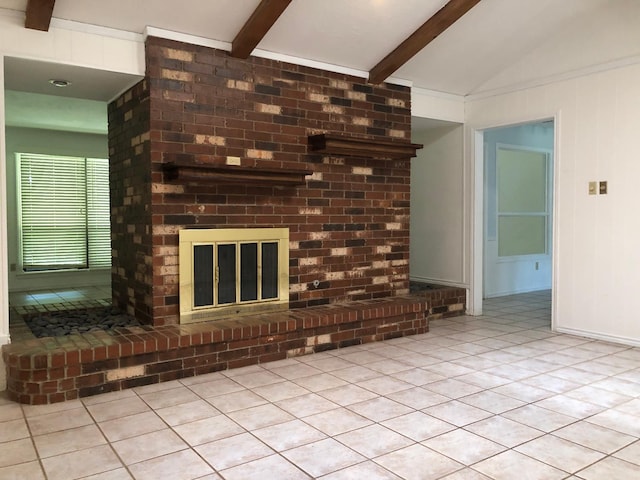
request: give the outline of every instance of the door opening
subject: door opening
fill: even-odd
[[[475,131],[475,210],[473,250],[474,266],[473,284],[471,290],[470,309],[475,314],[481,314],[483,299],[528,292],[553,290],[553,250],[554,170],[555,121],[552,119]]]

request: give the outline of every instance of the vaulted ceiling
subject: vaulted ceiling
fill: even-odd
[[[640,0],[182,0],[0,0],[0,8],[17,15],[24,14],[27,26],[44,30],[65,24],[86,24],[142,34],[146,27],[187,34],[220,42],[235,56],[248,56],[253,50],[317,62],[325,65],[351,69],[378,82],[390,76],[421,88],[459,95],[471,95],[535,82],[542,83],[549,79],[640,55]],[[22,75],[17,69],[14,76],[9,71],[8,80],[21,83],[13,77]]]

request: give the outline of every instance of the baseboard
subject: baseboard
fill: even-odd
[[[547,287],[541,287],[520,289],[501,292],[494,293],[490,294],[485,294],[483,298],[492,298],[505,296],[512,295],[527,293],[536,292],[547,290],[551,290],[552,286],[550,285]]]
[[[415,276],[410,276],[410,281],[447,286],[468,289],[469,285],[462,283],[449,281],[440,279],[423,277]]]
[[[634,338],[611,335],[598,332],[592,332],[592,331],[560,327],[554,329],[555,332],[573,335],[598,340],[619,344],[635,347],[640,347],[640,340]]]

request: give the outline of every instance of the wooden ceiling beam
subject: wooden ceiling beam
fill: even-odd
[[[248,58],[251,53],[284,11],[288,6],[292,0],[261,0],[259,5],[234,39],[232,45],[231,56],[244,59]]]
[[[419,28],[373,68],[369,73],[369,82],[373,84],[378,84],[384,81],[410,59],[438,36],[451,26],[481,0],[449,0],[446,5],[437,12]]]
[[[26,10],[25,28],[45,31],[49,30],[50,23],[52,16],[55,0],[28,0]]]

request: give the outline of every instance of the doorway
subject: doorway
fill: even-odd
[[[5,295],[11,306],[47,306],[83,300],[88,301],[110,299],[109,209],[103,198],[108,198],[108,172],[107,109],[108,102],[140,78],[132,75],[6,56],[3,60],[4,135],[6,151],[2,168],[4,172],[4,188],[6,193],[7,235],[1,246],[7,259]],[[55,208],[56,215],[63,210],[57,210],[59,203],[67,209],[54,218],[61,219],[56,225],[64,238],[55,244],[46,240],[53,230],[39,227],[52,223],[44,213],[29,224],[32,213],[48,212]],[[40,257],[35,267],[31,257],[26,261],[25,246],[40,246]],[[36,184],[35,177],[45,180],[37,196],[29,196]],[[60,195],[54,195],[54,188],[48,184],[60,183]],[[99,261],[90,252],[107,252]],[[64,233],[69,223],[74,225],[73,235]],[[68,182],[64,174],[70,172],[75,183]],[[39,177],[34,176],[33,171],[37,167],[43,171]],[[38,239],[31,232],[45,231]],[[102,233],[94,236],[98,224]],[[94,167],[100,161],[99,175]],[[27,176],[25,164],[32,168]],[[27,209],[31,216],[25,219]],[[71,246],[78,246],[72,253]]]
[[[533,292],[551,291],[553,286],[553,250],[554,172],[556,168],[554,160],[555,130],[555,119],[549,119],[479,130],[474,132],[476,209],[474,224],[473,257],[473,279],[470,298],[470,311],[477,315],[483,313],[483,299]]]

